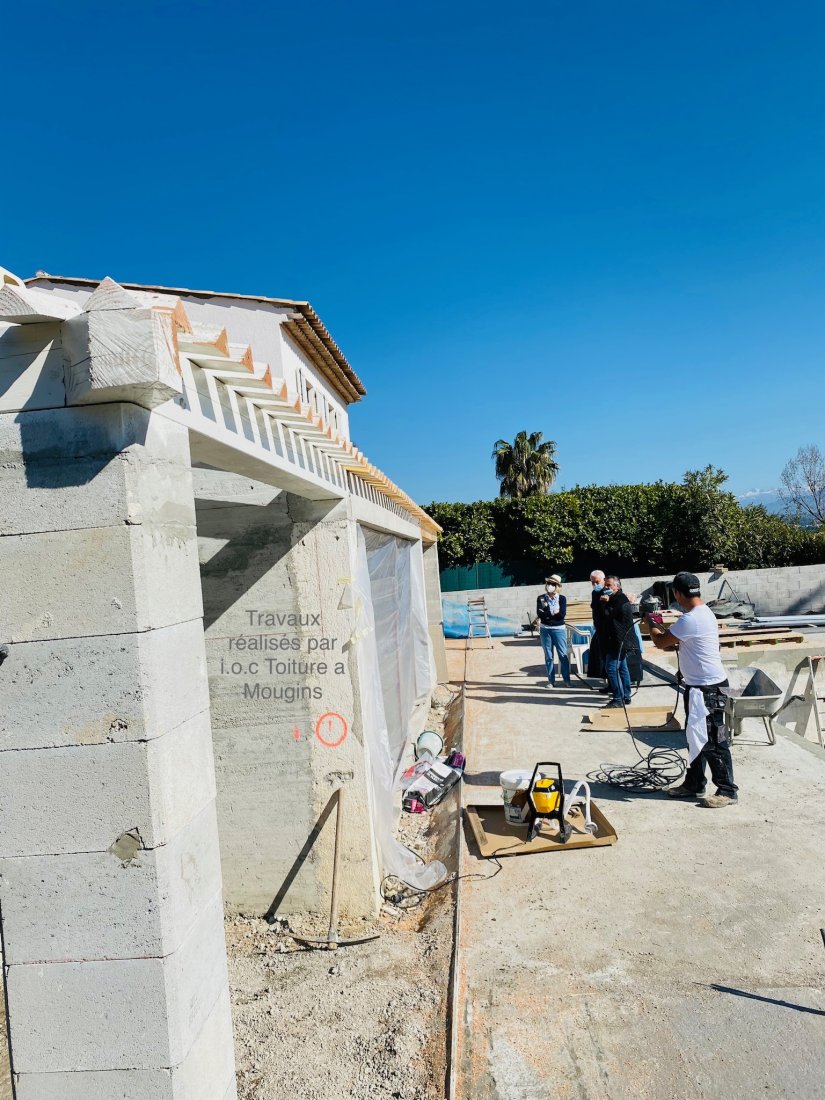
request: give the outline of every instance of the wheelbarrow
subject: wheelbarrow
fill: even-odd
[[[747,718],[762,718],[768,741],[772,745],[776,745],[776,734],[774,726],[774,716],[782,708],[783,691],[769,676],[757,667],[747,667],[742,669],[731,669],[728,674],[730,684],[720,689],[726,697],[725,714],[726,729],[735,737],[741,734],[743,720]]]

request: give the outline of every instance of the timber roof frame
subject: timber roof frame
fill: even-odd
[[[144,284],[120,283],[125,289],[157,293],[206,298],[221,298],[262,303],[293,311],[293,316],[281,323],[283,328],[295,344],[347,404],[359,401],[367,392],[363,384],[309,302],[255,295]],[[22,280],[26,285],[42,280],[97,288],[101,280],[55,275],[40,270],[35,276]]]

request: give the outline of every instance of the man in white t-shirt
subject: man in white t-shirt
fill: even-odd
[[[712,612],[702,601],[699,579],[691,573],[681,572],[673,580],[674,595],[684,614],[668,629],[649,621],[651,640],[658,649],[678,648],[680,672],[684,683],[689,765],[683,783],[668,790],[669,797],[698,799],[703,806],[717,808],[734,804],[738,797],[738,788],[734,782],[732,761],[724,720],[725,696],[721,690],[728,682],[720,657],[718,623]],[[704,796],[707,763],[717,790],[715,795]]]

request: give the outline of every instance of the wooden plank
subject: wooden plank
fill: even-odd
[[[651,729],[677,731],[682,729],[682,724],[673,707],[637,707],[629,706],[627,710],[627,718],[622,707],[605,707],[584,716],[584,721],[595,729],[604,730],[627,730],[629,721],[634,730]]]
[[[76,316],[80,311],[79,305],[68,299],[40,289],[15,286],[8,284],[0,286],[0,321],[7,321],[22,325],[39,324],[50,319],[63,320]]]
[[[759,634],[790,634],[791,626],[758,626],[748,627],[739,625],[735,626],[727,626],[723,623],[719,623],[719,637],[724,637],[728,638],[740,635],[747,635],[751,636]]]
[[[740,634],[720,636],[720,647],[728,649],[735,648],[744,648],[756,646],[773,645],[780,643],[787,642],[799,644],[805,641],[804,634],[787,632],[783,633],[771,633],[755,635],[749,632],[744,632]]]

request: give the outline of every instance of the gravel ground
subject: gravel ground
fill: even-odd
[[[453,891],[447,888],[428,897],[423,905],[404,911],[386,904],[377,925],[381,939],[331,952],[302,949],[279,923],[269,926],[262,918],[234,915],[227,918],[226,930],[240,1100],[444,1100],[447,1063],[447,998],[453,934]],[[437,840],[437,821],[432,814],[403,815],[398,829],[401,841],[429,859],[434,857]],[[444,705],[433,708],[426,727],[443,730]],[[313,934],[326,935],[326,928],[318,928]]]

